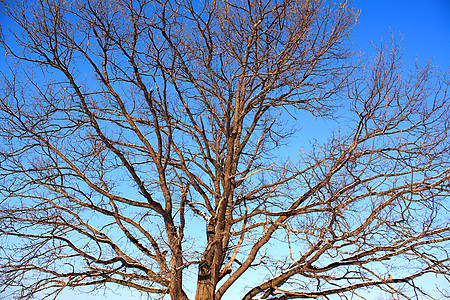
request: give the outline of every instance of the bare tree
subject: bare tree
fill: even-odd
[[[4,10],[14,25],[0,37],[6,56],[0,87],[0,233],[0,277],[4,293],[13,291],[19,299],[57,297],[62,290],[83,287],[94,289],[117,285],[137,290],[152,298],[167,295],[174,299],[222,299],[237,292],[245,299],[284,299],[355,295],[363,297],[369,288],[408,299],[438,292],[438,288],[423,289],[416,279],[430,274],[449,280],[449,219],[448,204],[450,165],[448,81],[429,66],[405,74],[398,45],[378,49],[374,59],[362,62],[350,53],[348,37],[358,15],[348,4],[314,0],[244,1],[183,1],[61,0],[2,1]],[[304,117],[334,118],[328,139],[319,137],[312,144],[297,128],[314,132]]]

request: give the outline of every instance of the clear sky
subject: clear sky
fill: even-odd
[[[352,3],[361,11],[359,22],[353,32],[354,34],[353,40],[356,47],[363,49],[367,54],[370,49],[367,47],[371,41],[378,44],[381,38],[389,42],[391,32],[398,37],[402,34],[403,40],[402,46],[405,50],[405,63],[409,65],[417,58],[420,64],[430,59],[433,59],[433,63],[439,66],[441,71],[449,71],[450,61],[450,1],[446,0],[379,0],[375,1],[367,0],[357,0]]]
[[[351,3],[361,11],[359,21],[353,32],[353,40],[355,49],[359,49],[366,54],[370,54],[370,43],[379,44],[381,38],[389,43],[391,32],[399,38],[402,34],[405,53],[404,59],[407,68],[412,68],[416,57],[421,65],[431,58],[433,63],[443,72],[450,71],[450,0],[356,0]],[[97,300],[101,299],[120,300],[136,299],[137,293],[130,297],[128,292],[116,292],[120,294],[107,293],[94,296],[76,294],[69,292],[63,294],[60,299],[67,300]]]
[[[371,42],[379,45],[380,39],[389,43],[391,32],[398,38],[403,37],[402,47],[405,49],[404,58],[406,69],[413,68],[415,60],[422,64],[431,59],[433,64],[438,66],[441,72],[450,71],[450,0],[356,0],[351,4],[360,10],[361,14],[358,23],[353,32],[352,40],[355,48],[369,55],[372,50],[370,46]],[[124,293],[120,296],[107,293],[107,295],[100,294],[96,298],[85,295],[64,295],[63,300],[98,300],[102,299],[119,300],[136,299]]]

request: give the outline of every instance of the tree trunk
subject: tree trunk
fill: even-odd
[[[173,271],[172,281],[170,286],[169,289],[169,293],[171,297],[172,300],[189,300],[189,299],[182,287],[183,279],[182,269],[177,271]]]
[[[215,285],[212,281],[212,271],[209,265],[205,263],[201,263],[199,266],[198,278],[196,296],[195,300],[214,300]]]
[[[189,300],[189,299],[183,290],[183,289],[178,288],[174,288],[170,290],[170,293],[171,299],[176,300]]]

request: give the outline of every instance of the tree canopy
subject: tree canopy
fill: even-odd
[[[402,50],[395,41],[375,47],[371,59],[353,54],[349,37],[359,13],[345,1],[299,0],[252,1],[96,0],[0,0],[3,9],[12,24],[10,29],[3,28],[0,43],[6,54],[0,85],[0,276],[1,290],[20,299],[55,298],[66,289],[124,286],[152,298],[228,300],[234,294],[245,300],[364,296],[371,290],[409,299],[448,294],[444,289],[421,287],[420,278],[431,275],[449,281],[449,193],[450,159],[448,79],[429,64],[406,73],[402,65]],[[329,134],[325,136],[316,127],[328,119]]]

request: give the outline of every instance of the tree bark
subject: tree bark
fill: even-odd
[[[212,271],[209,264],[205,263],[200,263],[199,267],[197,287],[196,296],[195,300],[212,300],[214,299],[215,285],[212,280]]]

